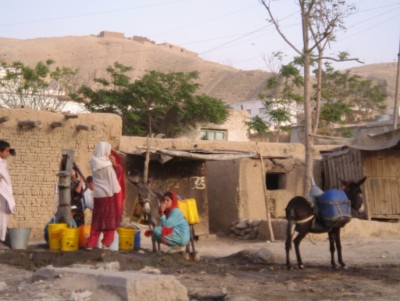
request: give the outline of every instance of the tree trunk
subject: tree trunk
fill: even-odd
[[[306,197],[308,197],[308,193],[311,188],[311,181],[313,177],[313,148],[312,127],[312,119],[310,105],[310,93],[311,89],[310,72],[310,59],[309,38],[309,21],[310,16],[308,11],[306,11],[306,6],[303,0],[300,0],[301,13],[302,17],[303,47],[304,73],[304,109],[305,119],[304,123],[305,135],[305,175],[303,185],[304,190],[303,192]]]
[[[312,111],[312,120],[313,118],[312,132],[313,134],[317,134],[319,126],[319,122],[321,106],[321,100],[322,80],[322,59],[323,53],[322,49],[318,49],[319,55],[318,59],[317,80],[317,86],[316,103],[315,107]]]

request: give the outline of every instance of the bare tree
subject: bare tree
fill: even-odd
[[[345,0],[298,0],[298,4],[300,9],[302,32],[302,49],[300,49],[291,41],[286,36],[272,12],[270,0],[258,0],[264,6],[267,11],[271,21],[274,25],[276,30],[283,39],[301,58],[303,63],[304,85],[304,114],[305,118],[304,122],[305,128],[305,163],[304,192],[309,192],[311,185],[311,180],[313,177],[313,146],[314,144],[312,136],[313,130],[313,111],[311,107],[311,65],[313,61],[313,51],[318,51],[318,57],[321,64],[317,66],[322,69],[323,51],[329,43],[334,40],[334,32],[342,23],[343,19],[346,15],[345,11],[348,7]]]

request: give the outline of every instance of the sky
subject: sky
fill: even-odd
[[[0,1],[0,38],[29,39],[51,37],[97,35],[102,31],[112,31],[124,33],[125,37],[144,36],[158,43],[171,43],[197,53],[202,59],[227,65],[243,70],[254,70],[273,71],[267,62],[273,53],[282,52],[287,62],[295,55],[294,51],[279,35],[272,24],[268,22],[268,13],[258,0],[76,0],[19,0],[7,1]],[[355,4],[357,11],[345,19],[346,30],[336,33],[336,42],[331,43],[331,48],[326,50],[326,54],[333,56],[341,51],[349,52],[351,58],[357,58],[367,64],[397,62],[399,50],[400,32],[400,0],[355,0],[346,2]],[[271,9],[283,32],[294,45],[301,50],[302,38],[299,7],[296,0],[271,0]],[[364,65],[354,62],[333,64],[337,70]]]

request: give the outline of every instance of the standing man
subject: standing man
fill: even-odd
[[[8,171],[6,159],[8,158],[10,154],[13,156],[15,155],[15,150],[11,148],[9,143],[4,140],[0,140],[0,240],[3,245],[6,238],[7,227],[9,216],[13,213],[15,206],[15,201],[13,195],[13,190],[10,176]]]

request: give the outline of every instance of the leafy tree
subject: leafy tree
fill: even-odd
[[[329,103],[325,104],[322,109],[321,115],[321,119],[326,121],[331,124],[334,123],[344,123],[343,117],[347,114],[349,114],[351,111],[348,105],[340,101],[335,101],[337,102]]]
[[[321,91],[322,108],[321,115],[321,120],[328,124],[333,123],[363,121],[372,120],[378,113],[382,113],[386,107],[386,98],[385,87],[381,84],[374,84],[371,80],[365,79],[357,75],[352,74],[348,71],[344,72],[336,71],[332,68],[328,68],[322,72]]]
[[[297,106],[303,102],[303,97],[298,93],[303,86],[303,78],[299,70],[296,66],[297,62],[292,62],[282,66],[282,53],[278,52],[272,54],[268,61],[268,66],[275,66],[271,73],[273,75],[266,81],[265,91],[259,95],[260,99],[263,100],[263,104],[265,111],[264,122],[266,127],[271,128],[273,126],[277,134],[277,141],[280,140],[280,131],[290,132],[290,127],[289,126],[293,124],[297,113]],[[275,67],[279,65],[279,69]]]
[[[198,77],[198,72],[176,72],[164,73],[156,71],[150,71],[141,78],[134,81],[126,74],[132,69],[117,62],[106,70],[110,78],[94,78],[95,82],[100,85],[100,89],[94,89],[88,86],[83,86],[79,89],[79,93],[72,96],[76,100],[85,103],[86,108],[93,112],[110,112],[120,114],[123,120],[123,134],[128,135],[136,135],[143,136],[163,133],[168,137],[175,137],[188,129],[193,128],[200,123],[223,123],[229,115],[228,106],[218,99],[205,95],[197,95],[196,93],[200,86],[195,81]]]
[[[42,109],[60,111],[65,107],[66,103],[69,99],[68,94],[75,89],[77,84],[76,77],[78,70],[74,70],[64,67],[56,67],[53,71],[51,68],[55,61],[49,59],[45,62],[38,62],[34,68],[29,67],[18,61],[11,64],[3,63],[1,65],[6,74],[0,78],[0,106],[11,108],[16,107],[29,107],[35,109]]]
[[[254,132],[259,136],[261,136],[268,133],[269,131],[269,127],[263,119],[257,115],[257,116],[252,117],[250,121],[246,122],[246,126],[247,125],[250,132]]]

